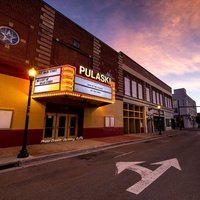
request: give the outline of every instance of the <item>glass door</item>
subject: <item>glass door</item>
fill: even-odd
[[[77,137],[78,127],[78,115],[65,114],[53,113],[47,113],[46,116],[45,123],[44,132],[43,136],[44,140],[59,141],[64,140],[68,138],[75,138]]]
[[[69,115],[68,120],[68,137],[73,138],[77,137],[78,122],[78,116],[76,115]]]
[[[47,113],[46,116],[45,122],[44,137],[46,139],[50,139],[54,138],[55,128],[55,120],[56,116],[55,114]]]
[[[65,114],[57,114],[57,119],[56,128],[56,132],[55,139],[61,139],[66,138],[67,121],[67,115]]]

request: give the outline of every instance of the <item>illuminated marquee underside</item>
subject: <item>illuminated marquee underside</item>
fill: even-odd
[[[115,103],[115,83],[111,81],[109,85],[96,81],[92,79],[83,77],[79,75],[76,75],[76,67],[75,67],[68,65],[62,65],[64,66],[59,66],[56,68],[52,68],[44,70],[39,71],[38,75],[35,79],[35,83],[33,93],[33,98],[45,97],[54,96],[67,95],[99,101],[111,103]]]

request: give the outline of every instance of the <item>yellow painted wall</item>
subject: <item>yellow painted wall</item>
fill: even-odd
[[[105,116],[113,116],[115,119],[115,127],[123,127],[123,102],[121,101],[117,101],[113,104],[108,104],[110,105],[103,106],[96,108],[85,108],[84,111],[84,128],[100,128],[104,127],[105,121]]]
[[[29,84],[29,80],[22,79],[2,74],[0,74],[0,109],[11,109],[14,111],[11,128],[14,129],[24,129],[25,121],[26,110],[27,106],[28,96]],[[32,99],[31,102],[31,106],[29,120],[29,129],[43,129],[44,124],[45,106]]]

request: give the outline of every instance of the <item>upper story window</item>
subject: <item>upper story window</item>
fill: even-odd
[[[165,107],[168,107],[168,103],[166,95],[165,98]]]
[[[77,39],[72,39],[72,44],[75,48],[80,49],[80,41],[76,40]]]
[[[137,98],[137,85],[136,81],[132,81],[132,96]]]
[[[153,103],[156,104],[156,93],[154,89],[153,92]]]
[[[161,93],[160,96],[160,104],[163,105],[163,97]]]
[[[169,98],[169,108],[172,108],[172,100],[173,99]]]
[[[146,99],[149,103],[150,101],[150,88],[148,87],[146,87]]]
[[[159,95],[158,91],[157,93],[156,91],[156,100],[157,104],[160,104]]]
[[[178,100],[173,100],[173,108],[179,107],[178,106]]]
[[[172,99],[169,97],[165,96],[165,107],[170,108],[172,108]]]
[[[141,83],[138,83],[138,97],[139,99],[143,99],[143,87]]]
[[[129,80],[126,76],[124,79],[125,93],[125,95],[129,95],[130,97],[130,78]]]

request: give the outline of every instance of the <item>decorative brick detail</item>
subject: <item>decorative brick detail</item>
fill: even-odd
[[[36,50],[37,54],[35,59],[37,64],[37,66],[42,67],[46,66],[49,67],[51,58],[52,43],[53,37],[54,27],[55,15],[55,11],[47,6],[48,5],[43,5],[41,9],[41,13],[40,18],[38,35],[37,46]]]
[[[118,85],[117,96],[119,97],[123,97],[123,88],[124,90],[123,86],[124,88],[123,73],[123,67],[122,69],[123,61],[123,56],[122,58],[121,54],[119,54],[118,59]]]
[[[146,89],[147,85],[146,82],[142,82],[144,83],[143,86],[143,94],[144,96],[143,98],[146,102],[147,100],[147,96]]]
[[[96,38],[94,36],[93,45],[93,69],[96,71],[100,71],[100,61],[101,55],[100,57],[101,50],[101,46],[100,41]]]

